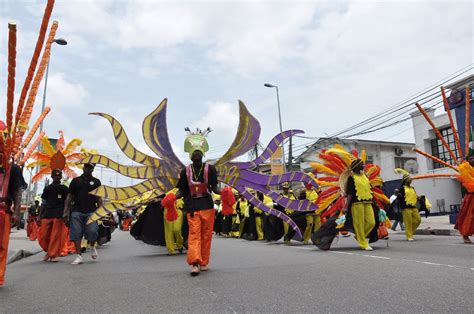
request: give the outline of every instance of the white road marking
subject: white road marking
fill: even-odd
[[[474,268],[471,268],[462,266],[446,264],[430,262],[426,261],[422,261],[406,259],[400,259],[374,255],[357,253],[349,252],[337,251],[333,251],[329,250],[328,253],[338,254],[351,255],[356,255],[358,256],[371,258],[387,260],[396,260],[408,262],[412,262],[427,265],[434,266],[438,266],[450,268],[467,269],[474,271]],[[286,246],[288,247],[306,250],[309,250],[314,251],[314,248],[308,247],[297,246],[293,246],[289,245],[291,246]]]

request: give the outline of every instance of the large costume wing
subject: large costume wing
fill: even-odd
[[[145,118],[142,125],[143,136],[146,143],[155,154],[159,157],[170,162],[179,169],[183,168],[184,166],[175,154],[170,143],[167,128],[166,115],[167,103],[167,99],[165,98],[154,111]]]
[[[261,129],[258,120],[250,114],[244,103],[241,101],[239,101],[239,112],[240,116],[239,121],[238,130],[234,140],[231,146],[227,152],[216,162],[216,166],[217,165],[223,164],[232,160],[244,154],[254,147],[257,142],[259,138]]]

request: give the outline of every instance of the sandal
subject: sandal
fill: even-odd
[[[193,265],[192,269],[191,270],[191,276],[194,276],[192,277],[199,275],[200,271],[200,269],[198,265]]]

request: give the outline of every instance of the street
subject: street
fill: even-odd
[[[166,256],[166,248],[149,246],[134,240],[127,232],[115,231],[112,242],[99,249],[99,260],[92,262],[89,253],[85,253],[85,265],[70,266],[73,256],[60,259],[59,263],[43,263],[41,253],[7,266],[7,284],[0,289],[1,313],[24,312],[252,312],[437,312],[468,313],[473,308],[472,289],[474,282],[474,245],[461,245],[461,237],[447,236],[417,236],[414,242],[408,243],[401,234],[391,235],[388,248],[385,240],[375,243],[373,252],[359,251],[353,238],[336,239],[330,252],[322,252],[312,245],[304,246],[296,242],[289,247],[281,243],[250,242],[238,239],[214,237],[210,270],[194,278],[190,277],[184,255]]]

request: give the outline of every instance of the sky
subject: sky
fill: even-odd
[[[56,0],[51,20],[60,21],[56,38],[66,38],[68,46],[53,45],[46,103],[53,109],[45,121],[45,130],[50,137],[55,138],[58,130],[63,130],[67,140],[76,137],[82,139],[84,147],[98,150],[125,164],[130,163],[114,143],[111,128],[106,120],[87,113],[104,111],[121,121],[135,147],[151,154],[141,135],[141,122],[164,98],[168,98],[168,125],[171,142],[178,156],[186,163],[188,156],[183,151],[184,127],[210,127],[214,130],[209,136],[210,150],[206,158],[216,158],[224,154],[234,138],[238,121],[238,99],[242,100],[262,125],[261,141],[265,145],[279,131],[276,90],[264,87],[264,82],[279,86],[283,129],[302,129],[310,137],[317,137],[336,132],[388,108],[473,62],[473,3],[468,1],[161,1]],[[0,102],[0,116],[4,116],[6,97],[7,22],[14,21],[18,24],[17,69],[17,83],[16,94],[20,92],[36,40],[46,1],[0,0]],[[413,142],[414,138],[410,122],[369,135],[366,139]],[[39,115],[42,98],[42,88],[36,100],[35,118]],[[296,139],[295,146],[301,147],[312,140]],[[113,183],[114,177],[110,174],[106,183]]]

